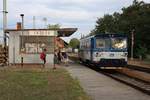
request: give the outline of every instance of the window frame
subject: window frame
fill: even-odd
[[[22,54],[39,54],[42,52],[38,50],[40,49],[42,48],[39,48],[39,45],[42,45],[42,43],[47,44],[46,45],[46,49],[49,50],[51,49],[47,49],[48,47],[52,47],[51,50],[51,51],[47,51],[46,53],[48,54],[52,54],[54,51],[54,38],[55,36],[21,36],[20,34],[19,39],[19,53]],[[41,42],[41,39],[40,41],[34,42],[27,42],[29,41],[24,42],[25,38],[23,41],[22,37],[31,38],[35,37],[37,41],[38,40],[39,40],[40,37],[41,37],[45,38],[44,37],[46,38],[44,39],[49,38],[51,39],[50,42],[44,42],[46,41]],[[33,44],[35,43],[37,46],[35,47],[37,50],[36,52],[28,52],[26,51],[27,47],[26,49],[26,43]],[[20,50],[22,49],[22,45],[23,45],[24,51]],[[48,44],[50,43],[50,45],[47,45]],[[45,48],[44,46],[42,49]]]

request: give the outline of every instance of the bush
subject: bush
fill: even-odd
[[[139,45],[138,46],[135,53],[136,55],[136,57],[143,58],[141,59],[146,58],[147,51],[148,51],[146,47]]]

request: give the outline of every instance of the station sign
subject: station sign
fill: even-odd
[[[20,31],[20,35],[25,36],[57,36],[57,31],[47,30],[30,30],[28,31]]]

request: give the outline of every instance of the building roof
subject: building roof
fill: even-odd
[[[58,32],[58,36],[61,37],[67,37],[71,35],[78,30],[76,29],[78,28],[59,28],[61,29],[57,28],[52,28],[54,29],[8,29],[4,32],[8,33],[14,31],[39,31],[37,30],[41,31],[44,30],[42,31],[53,30]]]
[[[67,37],[71,35],[78,30],[76,29],[78,28],[62,28],[64,29],[59,29],[58,32],[58,36],[63,37],[67,36],[65,37]]]

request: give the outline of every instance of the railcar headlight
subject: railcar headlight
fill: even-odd
[[[128,53],[123,53],[122,55],[123,57],[127,57]]]
[[[99,53],[97,51],[96,56],[97,57],[98,57]]]
[[[101,53],[97,52],[96,55],[96,57],[100,57],[104,54],[102,53]]]

